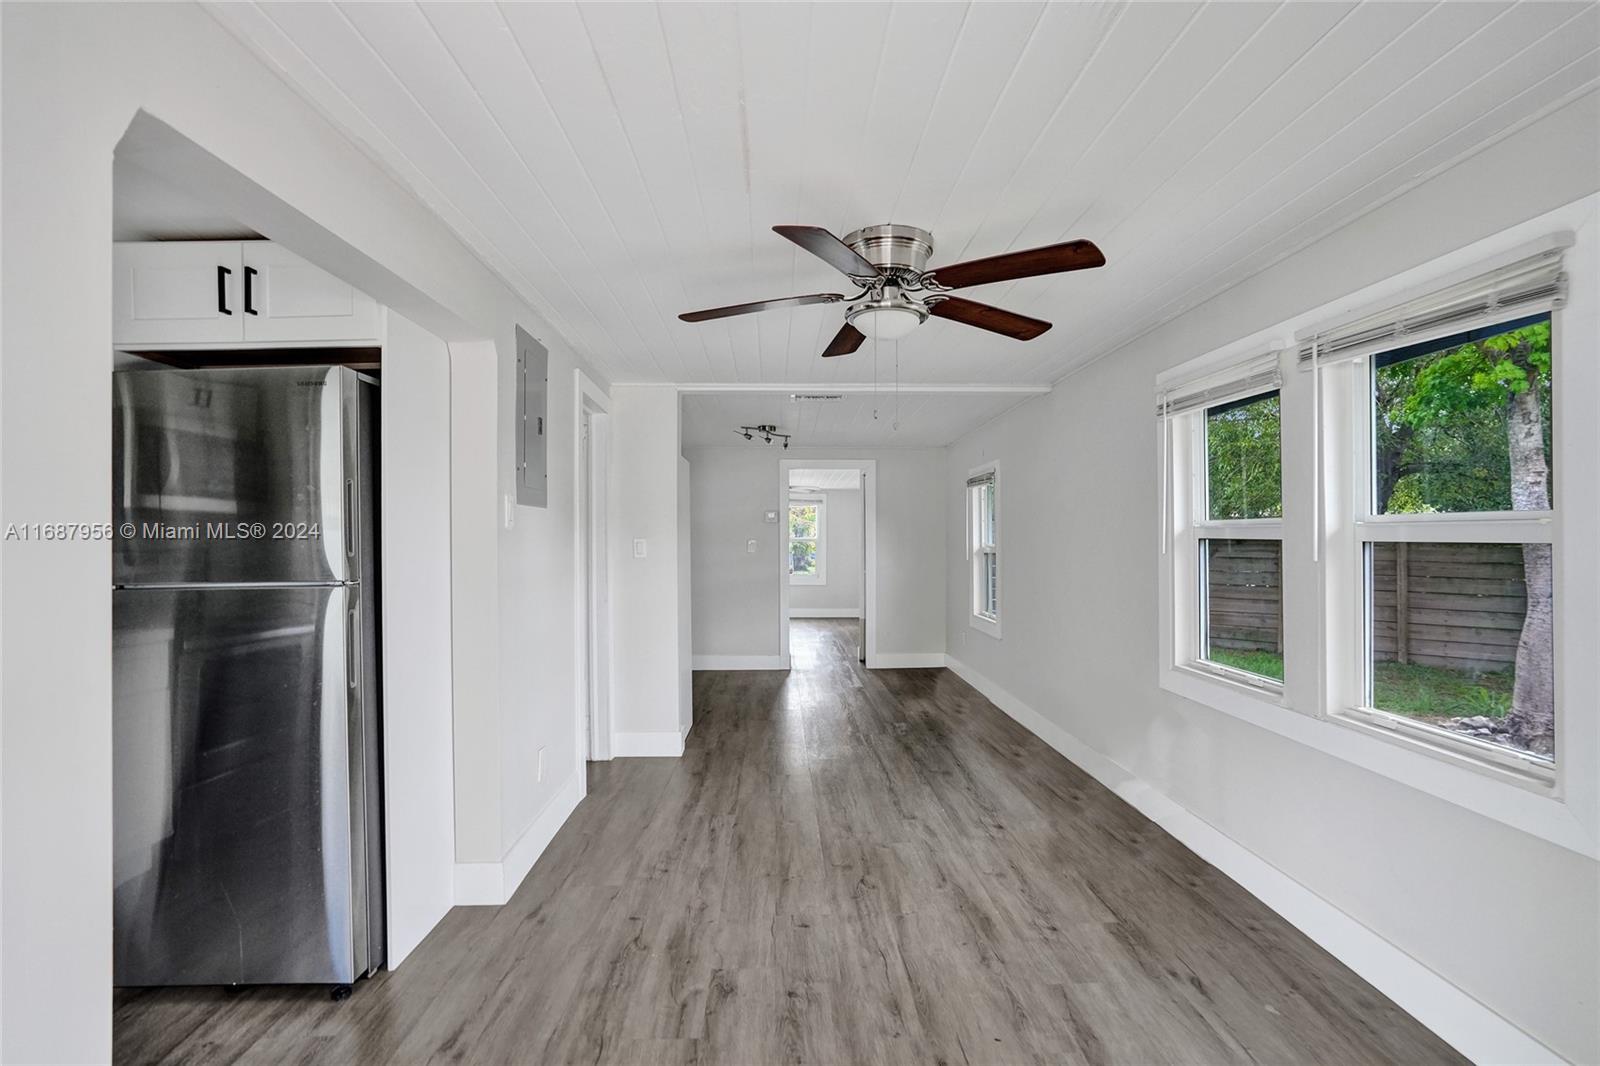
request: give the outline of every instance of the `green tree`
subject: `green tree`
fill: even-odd
[[[1281,517],[1281,449],[1280,400],[1277,393],[1207,411],[1206,436],[1208,473],[1208,511],[1212,520]]]
[[[1550,323],[1546,320],[1412,360],[1382,369],[1376,383],[1379,505],[1385,507],[1400,497],[1401,480],[1410,475],[1426,476],[1434,465],[1460,483],[1448,491],[1445,510],[1487,510],[1546,510],[1550,508],[1549,407],[1551,366]],[[1549,544],[1526,544],[1523,548],[1526,612],[1516,655],[1511,711],[1507,720],[1513,740],[1530,750],[1550,755],[1554,746],[1552,557]]]

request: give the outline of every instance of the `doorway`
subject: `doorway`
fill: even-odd
[[[579,370],[578,375],[577,521],[578,593],[576,600],[580,613],[578,632],[579,721],[577,732],[580,761],[606,761],[612,758],[610,715],[610,635],[608,545],[608,479],[611,425],[605,395]]]
[[[779,573],[780,656],[784,669],[849,658],[870,668],[876,665],[876,464],[874,460],[781,460],[779,466],[780,527],[783,531]]]

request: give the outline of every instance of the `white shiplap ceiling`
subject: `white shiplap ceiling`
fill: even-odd
[[[1080,4],[215,4],[210,10],[438,212],[578,349],[617,381],[830,383],[870,381],[870,352],[824,361],[817,354],[843,319],[839,307],[819,306],[689,326],[674,316],[696,308],[840,288],[841,277],[769,231],[778,222],[823,225],[839,233],[891,220],[934,231],[935,265],[1083,236],[1098,242],[1110,261],[1102,270],[975,288],[967,296],[1054,321],[1056,329],[1027,344],[934,320],[899,345],[905,381],[1048,383],[1368,210],[1494,139],[1600,84],[1600,10],[1592,3],[1310,3]]]
[[[858,490],[861,486],[862,472],[855,468],[832,468],[830,469],[790,469],[789,474],[789,484],[792,489],[809,489],[829,491]]]
[[[1015,393],[896,393],[889,389],[879,392],[851,392],[834,402],[794,402],[789,392],[723,392],[682,396],[682,439],[685,447],[730,446],[750,448],[779,448],[757,440],[746,443],[736,432],[741,425],[770,424],[793,436],[792,446],[935,447],[947,444],[1031,397]]]

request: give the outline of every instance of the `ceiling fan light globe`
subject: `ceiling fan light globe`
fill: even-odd
[[[923,321],[923,316],[910,309],[899,307],[870,307],[864,309],[851,319],[851,324],[869,337],[879,340],[897,340],[909,334]]]

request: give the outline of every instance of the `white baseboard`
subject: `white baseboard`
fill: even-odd
[[[456,863],[454,870],[454,901],[456,905],[502,905],[509,900],[545,849],[586,793],[586,768],[580,765],[547,804],[534,821],[498,863]]]
[[[911,669],[943,667],[947,665],[947,656],[943,653],[880,653],[876,654],[868,664],[869,668],[894,669]]]
[[[692,669],[697,671],[710,670],[781,670],[785,668],[781,656],[775,655],[697,655],[692,657]]]
[[[789,618],[826,618],[859,619],[860,615],[859,607],[799,607],[791,606],[788,611]]]
[[[612,758],[663,757],[682,757],[688,730],[679,731],[614,733],[612,739]]]
[[[1560,1063],[1564,1060],[1525,1031],[1213,826],[1113,760],[1091,748],[998,685],[950,655],[945,664],[992,703],[1150,819],[1206,861],[1217,867],[1472,1061],[1480,1063]]]

